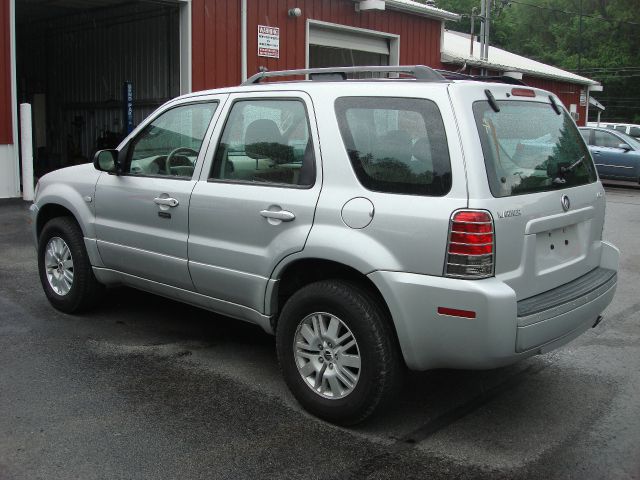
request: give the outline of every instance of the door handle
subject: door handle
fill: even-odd
[[[259,214],[265,218],[279,220],[285,222],[291,221],[295,219],[295,215],[291,212],[284,210],[273,211],[269,210],[262,210]]]
[[[600,151],[594,150],[592,153],[596,155],[599,155],[600,153]]]
[[[179,201],[176,199],[171,197],[167,198],[156,197],[153,202],[159,205],[171,207],[175,207],[179,205]]]

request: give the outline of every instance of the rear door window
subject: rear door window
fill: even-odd
[[[447,195],[451,187],[451,165],[443,121],[436,103],[425,99],[378,97],[341,97],[336,100],[335,107],[341,135],[353,168],[358,179],[364,187],[370,190],[389,193],[435,196]]]
[[[308,188],[315,183],[316,174],[314,150],[310,133],[308,117],[304,102],[298,99],[243,99],[234,103],[226,123],[218,146],[209,180],[262,185],[273,185]]]
[[[495,112],[487,101],[474,102],[473,109],[477,127],[480,137],[491,192],[496,197],[502,197],[532,193],[586,184],[597,181],[597,175],[584,141],[569,114],[564,111],[558,116],[550,104],[526,101],[505,100],[496,102],[500,108],[500,112]]]

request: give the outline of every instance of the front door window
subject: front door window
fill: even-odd
[[[195,164],[206,132],[216,108],[217,102],[182,105],[166,111],[146,126],[142,132],[132,141],[129,152],[128,161],[125,167],[125,173],[144,176],[163,176],[191,178],[194,171]]]

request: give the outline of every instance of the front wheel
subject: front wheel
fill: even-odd
[[[95,278],[85,247],[81,229],[71,217],[57,217],[46,223],[39,237],[38,246],[38,266],[40,279],[45,293],[50,303],[57,309],[67,313],[76,313],[93,306],[98,299],[103,286]]]
[[[276,338],[279,362],[286,382],[293,394],[305,409],[326,420],[345,425],[361,422],[390,401],[399,385],[403,368],[399,350],[386,312],[374,296],[364,289],[352,283],[335,280],[314,283],[304,287],[294,294],[285,304],[277,326]]]

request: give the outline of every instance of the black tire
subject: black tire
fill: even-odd
[[[104,287],[95,278],[84,244],[82,231],[74,219],[70,217],[56,217],[46,223],[42,230],[38,242],[38,267],[40,279],[46,296],[50,303],[57,309],[66,313],[77,313],[87,310],[96,304]],[[66,243],[70,250],[73,262],[73,281],[69,290],[66,294],[58,294],[52,287],[47,277],[45,262],[45,250],[50,240],[55,237],[59,237]]]
[[[325,420],[342,425],[351,425],[361,422],[390,403],[402,381],[404,366],[395,336],[385,310],[371,293],[355,284],[339,280],[326,280],[307,285],[292,295],[283,308],[277,325],[276,338],[278,358],[284,378],[293,395],[307,411]],[[298,325],[309,315],[316,312],[323,312],[338,317],[351,331],[357,342],[361,361],[360,376],[351,393],[341,398],[325,398],[308,385],[298,370],[293,346]]]

